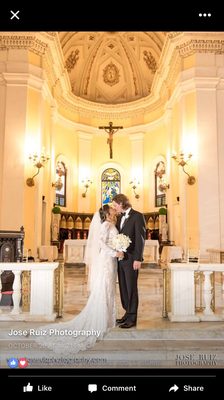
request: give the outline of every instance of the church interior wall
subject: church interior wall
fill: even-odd
[[[107,142],[107,134],[101,134],[103,135],[98,134],[93,138],[92,145],[91,170],[92,174],[93,184],[95,191],[92,192],[91,197],[91,212],[93,212],[99,204],[99,196],[101,192],[99,176],[99,172],[101,172],[105,165],[105,170],[111,162],[119,163],[125,175],[121,182],[121,190],[125,191],[129,190],[129,184],[131,177],[129,172],[131,167],[131,149],[130,142],[127,135],[123,136],[119,135],[114,139],[113,152],[114,157],[113,160],[110,160],[109,155],[109,150]],[[119,173],[121,171],[118,165]]]
[[[0,85],[0,97],[1,101],[0,114],[0,206],[1,204],[2,195],[3,187],[3,183],[4,175],[3,177],[4,167],[4,148],[5,128],[5,93],[6,89],[4,85]],[[0,218],[0,224],[1,222],[1,216]]]
[[[23,204],[24,200],[24,144],[26,128],[26,116],[27,94],[27,89],[26,82],[21,83],[19,74],[10,79],[10,74],[5,74],[5,89],[1,91],[1,103],[3,106],[4,114],[1,125],[1,139],[3,146],[3,150],[1,154],[1,164],[2,176],[1,189],[2,187],[0,210],[0,229],[16,229],[13,227],[19,227],[23,224],[24,216]],[[4,70],[4,62],[0,65]]]
[[[210,88],[210,82],[206,82],[204,89],[197,92],[198,134],[198,146],[201,151],[198,152],[198,171],[199,175],[198,190],[199,201],[200,241],[200,246],[205,252],[205,249],[211,247],[211,243],[213,244],[212,248],[220,248],[221,242],[220,188],[223,184],[219,178],[219,156],[223,157],[219,151],[219,142],[217,120],[218,115],[223,112],[223,105],[217,103],[217,94],[214,86]]]
[[[160,155],[166,158],[167,147],[168,143],[166,132],[164,124],[163,124],[149,132],[145,133],[144,138],[144,212],[154,211],[158,211],[158,207],[155,206],[155,176],[154,172],[155,170],[156,164],[154,160]]]
[[[184,109],[182,113],[183,120],[182,135],[182,143],[181,147],[186,154],[192,153],[193,155],[189,163],[186,167],[186,171],[191,175],[198,178],[198,169],[197,170],[198,156],[197,132],[196,128],[197,122],[196,93],[194,92],[188,92],[184,97]],[[181,175],[181,179],[184,180],[186,190],[185,194],[186,202],[186,249],[199,249],[199,237],[200,233],[199,229],[198,210],[199,206],[198,201],[198,179],[196,179],[194,185],[187,184],[187,175],[180,171]]]
[[[26,232],[25,246],[34,250],[41,242],[41,231],[42,199],[44,195],[47,206],[45,239],[50,243],[50,229],[51,211],[55,196],[55,190],[52,186],[55,176],[56,159],[61,154],[65,157],[68,170],[68,185],[66,211],[94,212],[98,206],[99,192],[99,171],[111,162],[106,132],[98,132],[98,126],[111,120],[116,125],[123,125],[125,129],[115,133],[113,143],[114,162],[125,172],[121,190],[129,195],[135,208],[145,212],[157,210],[154,203],[154,161],[161,155],[167,162],[167,180],[170,187],[167,191],[167,197],[170,239],[184,247],[200,247],[203,251],[207,248],[224,246],[224,159],[223,155],[224,141],[224,121],[223,114],[224,92],[223,78],[224,74],[224,56],[214,51],[208,46],[204,52],[182,47],[185,39],[183,35],[168,38],[166,48],[162,55],[163,64],[155,78],[149,97],[132,103],[113,106],[99,104],[98,109],[94,103],[91,111],[91,103],[75,97],[69,90],[68,74],[64,73],[62,59],[55,58],[55,64],[51,66],[52,57],[63,53],[57,52],[56,44],[52,38],[49,48],[52,53],[40,53],[21,48],[2,50],[0,54],[0,70],[2,74],[0,120],[0,228],[17,230],[23,224]],[[27,177],[32,176],[36,170],[27,158],[31,151],[40,151],[43,145],[51,158],[35,179],[35,186],[30,188],[26,184]],[[171,157],[172,153],[182,151],[193,154],[186,171],[197,178],[193,186],[187,184],[187,176]],[[133,176],[133,168],[144,176],[139,189],[140,199],[136,201],[129,183]],[[88,178],[93,182],[86,199],[82,198],[81,168],[86,166],[89,172]],[[133,136],[142,133],[142,139]],[[208,45],[203,35],[204,46]],[[143,150],[141,163],[141,145]]]
[[[196,56],[197,58],[196,54],[191,54],[186,57],[182,58],[181,69],[182,71],[186,70],[185,71],[195,67],[197,61]]]
[[[29,64],[40,68],[43,68],[42,56],[31,51],[28,51],[28,60]]]
[[[49,228],[51,219],[52,198],[51,191],[51,185],[48,184],[51,180],[51,172],[50,163],[46,163],[43,168],[41,168],[38,175],[34,180],[34,187],[28,187],[24,181],[24,225],[26,233],[25,240],[25,247],[30,248],[33,254],[35,254],[35,249],[41,244],[42,214],[42,202],[43,196],[46,203],[45,240],[48,242],[50,241],[50,232]],[[46,153],[50,156],[51,146],[51,111],[49,102],[43,98],[41,91],[33,88],[29,88],[28,91],[27,105],[26,122],[26,153],[25,155],[26,159],[34,152],[40,152],[44,149]],[[34,175],[38,171],[30,159],[25,164],[26,168],[25,179]]]
[[[66,158],[67,162],[66,167],[68,171],[67,177],[68,181],[68,188],[66,199],[66,207],[63,207],[64,211],[72,211],[77,210],[78,206],[78,150],[78,134],[74,128],[66,126],[56,123],[53,128],[54,148],[54,157],[58,156],[59,154],[63,154]],[[55,159],[51,161],[56,168]],[[54,188],[53,190],[53,197],[55,197]],[[54,173],[53,174],[53,182],[55,178]]]
[[[168,178],[170,187],[167,191],[167,200],[169,213],[172,217],[168,216],[169,222],[169,229],[170,239],[185,249],[191,247],[197,248],[199,231],[198,224],[198,207],[197,182],[191,186],[187,184],[187,176],[171,157],[174,153],[178,155],[182,150],[186,154],[192,153],[193,155],[189,165],[185,168],[192,176],[197,176],[196,166],[197,162],[196,123],[196,100],[195,93],[193,91],[184,93],[180,96],[175,97],[171,108],[169,118],[166,118],[166,141],[165,148],[167,153],[168,167]]]
[[[217,104],[218,104],[221,111],[221,112],[218,113],[217,117],[217,121],[218,143],[218,160],[219,182],[219,198],[220,220],[220,244],[221,248],[224,248],[224,183],[223,185],[224,179],[224,156],[223,158],[224,150],[224,121],[223,114],[222,109],[223,111],[224,97],[224,90],[218,90],[217,93]]]

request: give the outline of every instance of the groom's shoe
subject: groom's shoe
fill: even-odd
[[[117,325],[118,324],[122,324],[126,321],[127,317],[125,316],[121,317],[123,318],[117,319],[116,320]]]
[[[120,328],[129,329],[127,328],[135,327],[136,326],[136,322],[124,322],[123,324],[119,325]]]

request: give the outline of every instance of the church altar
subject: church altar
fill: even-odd
[[[157,265],[159,258],[159,241],[157,240],[147,240],[145,241],[144,254],[143,252],[144,263],[156,263]]]
[[[63,253],[65,265],[67,263],[84,263],[84,259],[85,249],[87,242],[87,240],[83,239],[69,239],[64,241],[64,246]]]
[[[51,262],[57,260],[58,256],[58,250],[57,246],[49,245],[50,246],[42,245],[39,248],[39,259],[42,260],[49,261]]]
[[[77,264],[80,263],[84,263],[85,248],[87,241],[88,240],[80,239],[69,239],[64,241],[64,249],[63,253],[64,257],[64,262],[68,264],[71,263]],[[146,240],[145,245],[143,257],[144,259],[144,263],[158,263],[159,257],[159,244],[158,240]]]
[[[173,260],[182,260],[183,256],[183,250],[181,246],[163,246],[161,254],[161,263],[164,263],[165,265]]]

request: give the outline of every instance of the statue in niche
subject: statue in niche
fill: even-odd
[[[162,242],[166,242],[168,239],[168,225],[167,223],[163,223],[162,226],[161,234],[161,238]]]

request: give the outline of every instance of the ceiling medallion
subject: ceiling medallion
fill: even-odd
[[[117,69],[116,65],[111,62],[111,63],[106,66],[103,70],[103,79],[105,83],[111,86],[112,86],[118,83],[119,81],[119,76],[120,78],[118,67]]]

